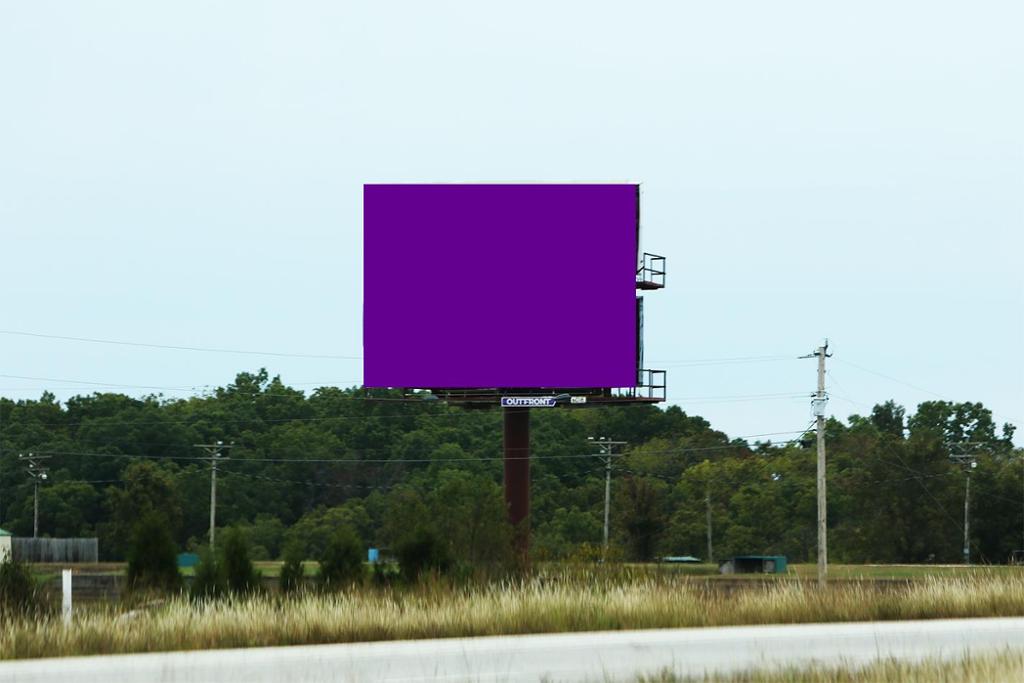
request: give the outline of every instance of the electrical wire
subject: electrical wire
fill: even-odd
[[[330,464],[347,465],[372,464],[401,464],[422,463],[499,461],[503,460],[530,459],[537,460],[576,459],[604,457],[600,454],[586,453],[577,454],[514,456],[491,456],[456,458],[368,458],[350,459],[328,458],[270,458],[234,459],[240,462],[255,463]],[[59,450],[35,449],[32,451],[39,454],[72,457],[122,458],[193,462],[208,462],[210,458],[195,456],[185,456],[90,452]],[[735,449],[751,449],[750,444],[730,444],[714,446],[668,449],[653,451],[632,451],[626,454],[615,454],[611,457],[624,457],[628,455],[680,455],[685,453]],[[799,438],[779,443],[780,445],[798,442]],[[528,447],[507,449],[510,450],[528,450]]]
[[[107,339],[61,335],[47,334],[32,332],[8,330],[0,330],[0,334],[16,336],[88,343],[114,345],[167,350],[248,355],[336,360],[362,360],[361,356],[263,351],[178,345],[159,344]]]
[[[843,359],[835,358],[835,361],[849,366],[864,372],[890,381],[907,387],[919,392],[930,395],[943,401],[952,402],[951,400],[943,395],[897,378],[865,367]],[[1018,423],[1022,421],[1012,416],[1005,415],[991,411],[993,415]]]
[[[84,343],[102,344],[146,348],[195,352],[218,353],[280,357],[338,360],[362,360],[361,356],[347,355],[301,353],[254,350],[244,350],[227,348],[149,343],[121,340],[53,334],[14,330],[0,330],[0,334],[36,338]],[[657,362],[667,365],[691,366],[705,364],[717,364],[776,361],[793,359],[795,357],[784,355],[693,359]]]
[[[246,473],[235,470],[218,467],[218,474],[224,474],[235,477],[241,477],[249,479],[277,483],[324,488],[379,490],[388,490],[405,484],[405,482],[399,482],[381,485],[363,484],[342,484],[305,480],[286,479]]]
[[[682,367],[680,368],[714,365],[737,364],[781,361],[786,360],[793,360],[798,359],[794,356],[784,355],[776,355],[774,356],[758,356],[711,358],[684,360],[651,360],[650,364],[666,367]]]
[[[147,389],[163,391],[207,391],[228,388],[215,385],[185,385],[169,386],[128,384],[80,380],[61,378],[54,378],[8,374],[0,374],[2,378],[50,382],[60,382],[72,384],[102,387],[137,389]],[[341,386],[353,386],[360,380],[348,380],[333,382],[306,382],[292,383],[287,386],[300,385],[315,385],[319,387],[328,386],[332,387]],[[75,389],[81,387],[54,387],[42,386],[30,388],[24,387],[18,389],[31,390]],[[267,392],[231,392],[235,393],[247,393],[261,396],[274,394]],[[281,395],[294,396],[290,393]]]

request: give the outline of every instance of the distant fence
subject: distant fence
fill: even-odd
[[[12,542],[12,552],[14,559],[26,562],[51,563],[96,563],[98,559],[98,538],[31,538],[13,537]]]

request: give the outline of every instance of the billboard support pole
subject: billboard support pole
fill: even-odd
[[[504,492],[509,520],[514,529],[516,550],[523,560],[527,559],[529,542],[530,482],[530,408],[503,408]]]

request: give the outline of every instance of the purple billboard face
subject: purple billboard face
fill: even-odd
[[[436,388],[575,388],[635,386],[636,377],[636,317],[635,288],[638,217],[638,187],[632,184],[442,185],[364,185],[364,384],[368,387]]]

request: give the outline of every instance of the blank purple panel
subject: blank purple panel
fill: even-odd
[[[633,184],[441,185],[364,185],[364,385],[370,387],[437,388],[631,387],[636,381],[636,331],[635,290],[638,187]]]

